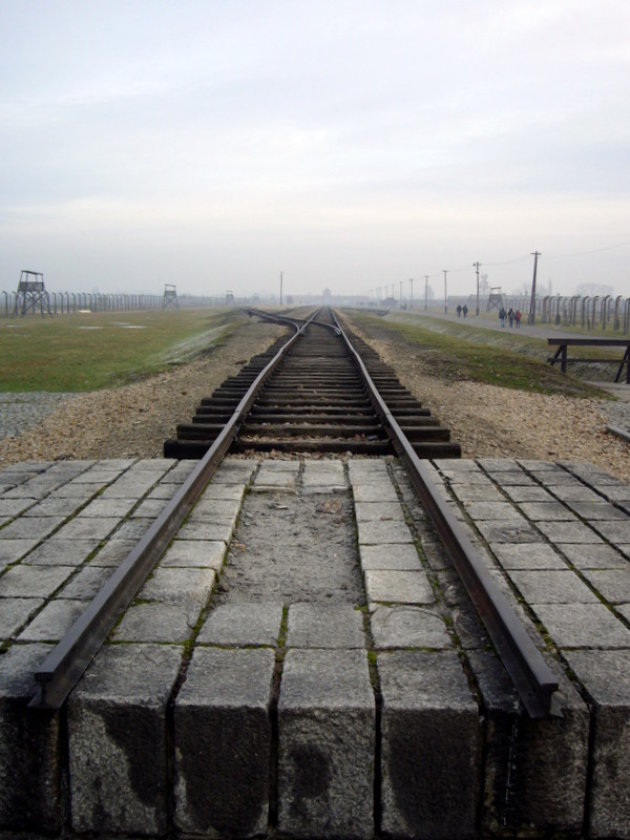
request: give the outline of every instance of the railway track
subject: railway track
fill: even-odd
[[[489,574],[476,548],[472,545],[437,488],[426,458],[459,457],[459,446],[450,440],[450,433],[398,381],[392,371],[364,344],[345,335],[330,312],[321,312],[304,321],[280,319],[290,324],[294,335],[277,342],[269,351],[256,357],[201,404],[191,424],[180,424],[177,439],[165,443],[166,457],[198,458],[200,462],[168,505],[35,673],[40,689],[31,706],[59,709],[125,608],[131,602],[228,452],[346,452],[377,455],[393,453],[401,459],[455,566],[521,698],[524,707],[531,717],[541,717],[549,713],[556,680]]]
[[[400,383],[392,369],[367,345],[354,336],[344,335],[330,310],[324,310],[307,322],[289,321],[300,337],[283,355],[260,387],[253,403],[238,426],[230,452],[311,452],[383,455],[395,452],[388,421],[383,417],[358,362],[357,352],[379,394],[420,458],[460,457],[460,445],[450,440],[450,431]],[[207,451],[221,431],[247,390],[285,342],[280,340],[270,351],[254,358],[237,376],[228,378],[210,397],[202,399],[191,422],[177,425],[177,439],[165,442],[165,457],[199,458]]]

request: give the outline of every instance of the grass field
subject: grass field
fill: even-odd
[[[231,309],[184,310],[131,312],[81,313],[52,317],[27,316],[23,318],[0,319],[0,391],[17,392],[45,391],[54,392],[80,392],[115,386],[147,376],[188,360],[208,350],[235,328],[244,319],[243,312]]]
[[[545,339],[531,337],[515,331],[502,331],[471,326],[464,322],[449,321],[412,314],[394,313],[381,317],[354,310],[351,318],[365,328],[369,335],[396,335],[411,347],[422,347],[423,369],[441,378],[455,380],[465,379],[527,391],[543,393],[560,393],[576,396],[606,396],[602,392],[589,386],[576,376],[561,374],[559,366],[552,368],[547,362],[550,352]]]

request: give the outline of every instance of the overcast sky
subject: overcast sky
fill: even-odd
[[[512,291],[531,284],[534,251],[538,250],[541,289],[570,295],[581,282],[605,285],[630,296],[630,3],[626,0],[317,0],[286,2],[279,0],[151,0],[0,0],[0,290],[15,289],[21,268],[43,272],[49,290],[162,293],[165,283],[175,283],[179,293],[244,295],[277,291],[282,270],[285,294],[309,292],[359,293],[403,287],[419,295],[426,274],[437,295],[443,295],[443,269],[448,269],[448,294],[473,292],[477,259],[490,284]]]

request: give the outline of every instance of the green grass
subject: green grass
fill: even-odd
[[[0,391],[15,392],[47,391],[52,392],[82,392],[121,385],[167,369],[208,351],[245,318],[238,310],[221,309],[91,313],[80,313],[50,317],[0,318]]]
[[[461,323],[401,313],[378,317],[354,310],[350,316],[369,336],[384,339],[396,337],[407,345],[409,353],[421,358],[423,371],[447,380],[467,380],[532,392],[557,393],[580,397],[607,396],[601,391],[589,386],[574,376],[561,374],[559,367],[551,367],[547,362],[550,352],[545,339],[535,338],[511,332],[474,327]]]

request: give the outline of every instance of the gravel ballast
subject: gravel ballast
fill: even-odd
[[[209,355],[125,387],[82,394],[0,394],[0,466],[29,460],[98,459],[126,457],[161,458],[164,440],[174,436],[176,423],[189,422],[200,399],[208,395],[230,375],[235,374],[250,357],[264,350],[283,330],[267,323],[252,323],[238,330]],[[397,338],[378,340],[362,335],[395,370],[403,384],[452,430],[452,438],[461,444],[463,457],[517,457],[530,459],[590,461],[622,479],[630,477],[630,444],[604,431],[608,423],[630,428],[630,405],[621,402],[529,393],[468,381],[448,382],[423,372],[421,359]]]

